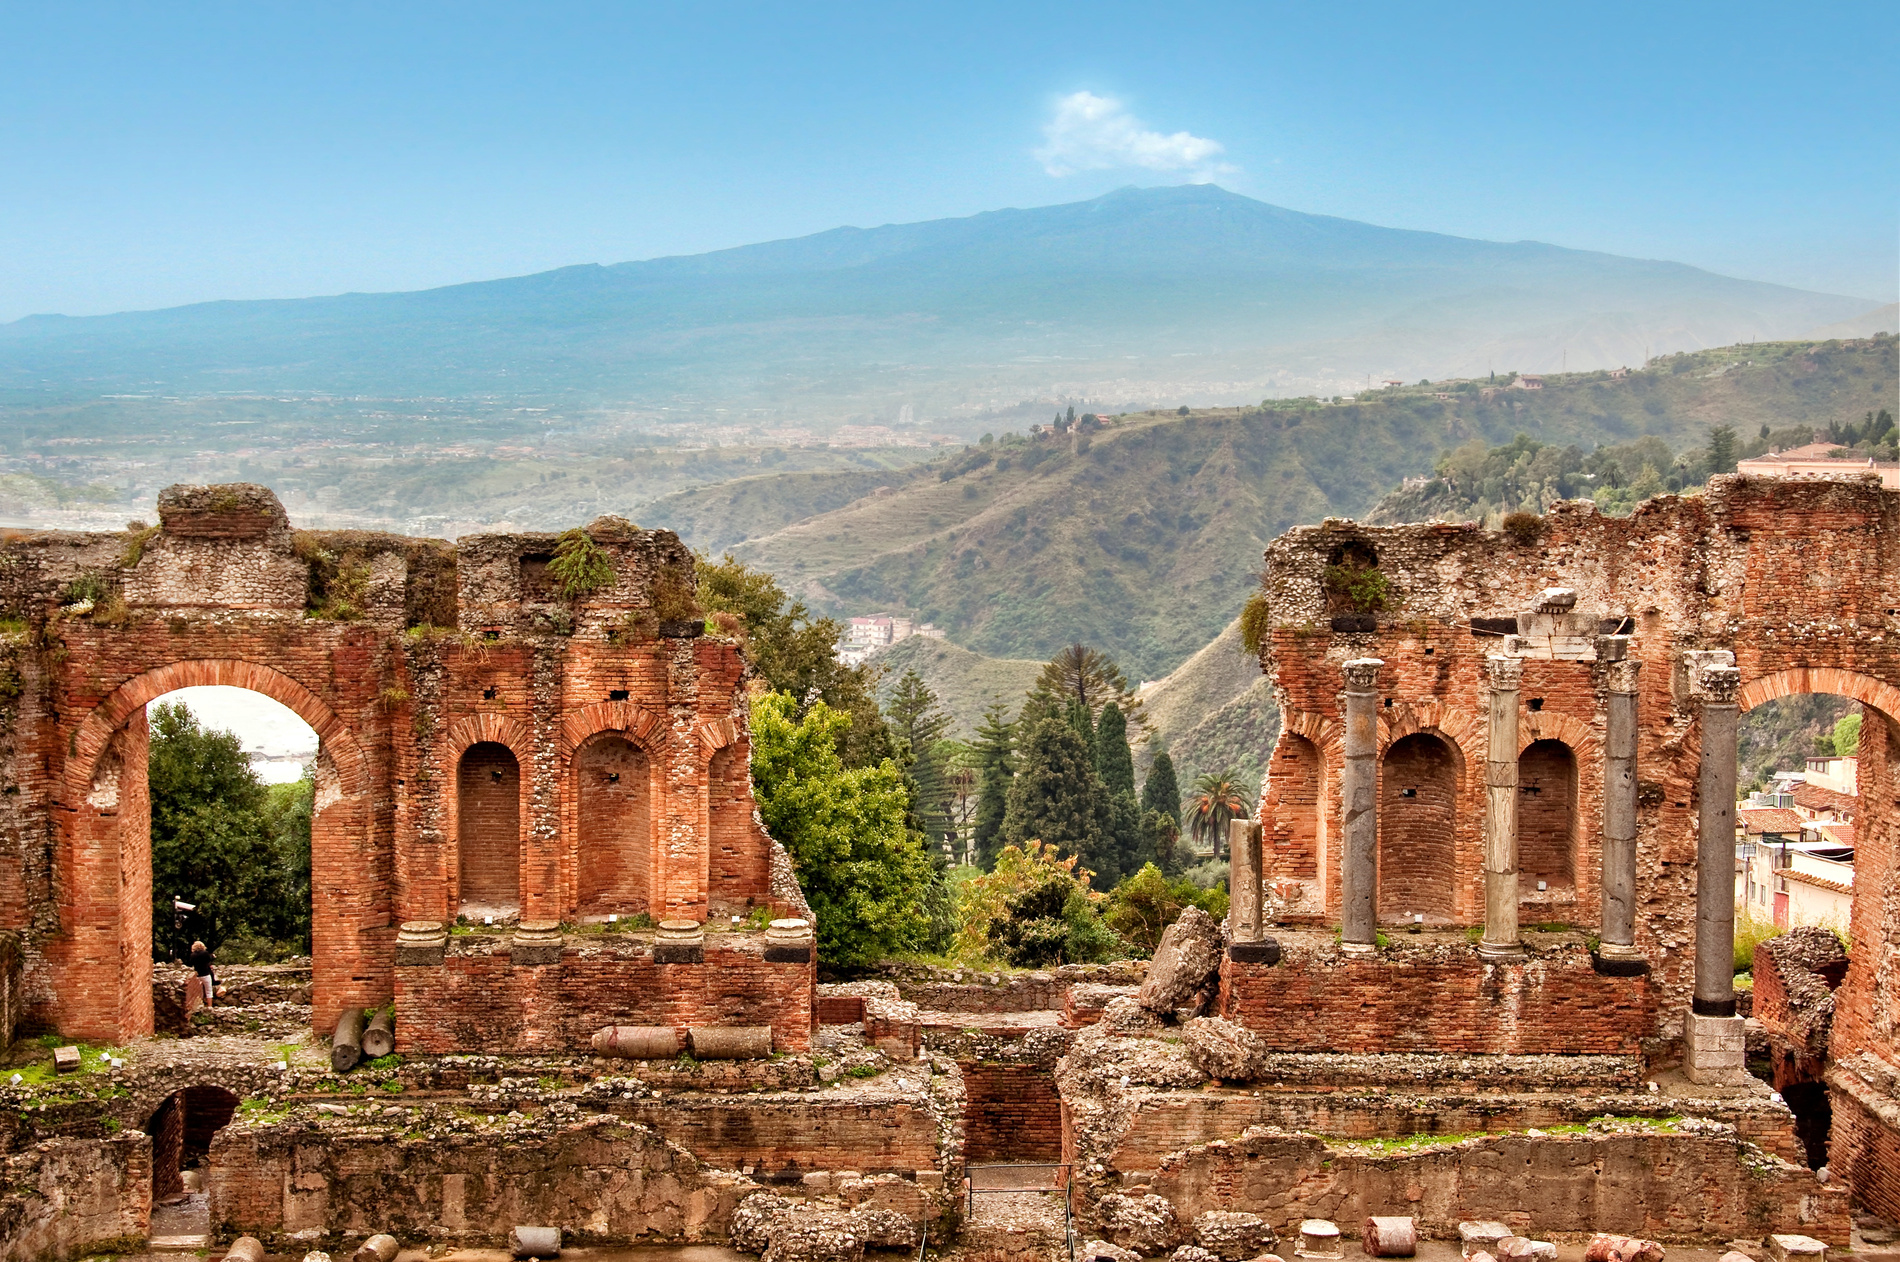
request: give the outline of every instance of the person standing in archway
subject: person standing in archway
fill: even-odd
[[[213,969],[212,953],[202,941],[194,941],[190,949],[188,962],[193,969],[195,975],[195,982],[201,989],[204,1006],[208,1008],[213,1006],[215,991],[215,980]]]

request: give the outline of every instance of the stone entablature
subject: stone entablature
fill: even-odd
[[[408,966],[462,913],[558,942],[560,927],[774,914],[809,918],[782,851],[758,822],[750,790],[746,665],[737,644],[656,607],[655,585],[691,596],[694,558],[675,535],[603,517],[586,531],[609,571],[592,589],[569,599],[550,569],[556,534],[488,535],[451,543],[357,532],[295,532],[268,489],[240,484],[165,491],[157,530],[19,535],[0,546],[0,609],[16,629],[0,646],[15,694],[0,742],[8,790],[0,800],[0,926],[21,933],[27,1018],[77,1037],[117,1040],[151,1032],[149,806],[144,785],[146,705],[180,686],[227,683],[267,694],[299,714],[320,736],[313,841],[314,1020],[324,1030],[344,1007],[388,1004],[396,995],[399,930]],[[809,1026],[814,963],[757,954],[772,980],[759,994],[792,1000],[785,1012],[748,1012],[793,1044]],[[564,967],[560,948],[518,952],[485,1005],[525,1004]],[[397,1037],[440,1046],[458,1014],[419,1006]],[[634,1006],[691,1017],[661,968]]]

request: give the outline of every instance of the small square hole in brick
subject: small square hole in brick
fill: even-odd
[[[620,777],[618,772],[608,772],[606,778],[608,783],[613,784],[619,783]]]
[[[490,642],[497,641],[501,638],[501,632],[498,630],[487,630],[483,632],[483,639]]]
[[[609,691],[608,698],[611,701],[625,701],[629,700],[630,694],[630,690],[626,689],[614,689]]]
[[[482,697],[485,700],[494,700],[498,698],[498,688],[493,686],[483,688]]]
[[[1544,699],[1540,697],[1528,699],[1527,705],[1529,710],[1533,712],[1541,711],[1544,705]]]

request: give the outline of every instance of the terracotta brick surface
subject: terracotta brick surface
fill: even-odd
[[[1063,1140],[1062,1110],[1051,1070],[1045,1066],[982,1061],[959,1061],[966,1093],[965,1124],[965,1159],[971,1162],[1004,1161],[1059,1161]]]

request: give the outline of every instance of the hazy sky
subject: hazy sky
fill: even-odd
[[[1283,206],[1397,226],[1678,259],[1727,273],[1888,301],[1895,298],[1900,166],[1895,87],[1900,5],[1433,5],[1115,4],[613,5],[31,4],[0,0],[0,321],[35,312],[90,313],[212,299],[412,288],[565,266],[704,250],[822,230],[1079,200],[1118,186],[1208,180]]]

